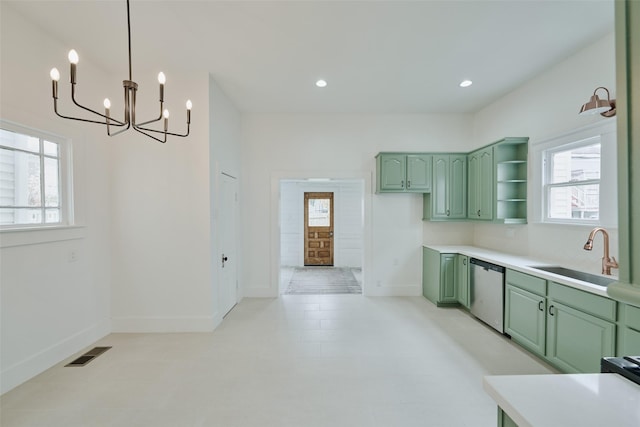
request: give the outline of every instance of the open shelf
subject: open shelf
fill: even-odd
[[[510,224],[519,224],[527,222],[527,206],[528,150],[528,138],[505,138],[497,143],[494,150],[495,180],[495,222]]]

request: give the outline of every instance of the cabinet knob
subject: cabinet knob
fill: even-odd
[[[477,216],[480,217],[481,216],[481,212],[480,208],[477,212]]]
[[[463,265],[467,266],[465,265],[467,265],[467,260],[465,257],[463,260]]]
[[[539,309],[540,311],[544,311],[544,301],[540,300],[542,301],[539,301]]]
[[[401,187],[404,187],[404,180],[401,180]]]
[[[553,306],[554,307],[552,304],[550,307],[549,305],[548,313],[549,311],[549,315],[554,316],[554,314],[552,310]]]
[[[447,209],[446,214],[448,216],[450,216],[450,211],[451,210]]]
[[[407,183],[407,188],[410,188],[411,184],[410,185],[410,180],[408,180]]]

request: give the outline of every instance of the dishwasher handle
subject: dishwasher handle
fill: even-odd
[[[470,259],[470,264],[475,265],[482,268],[486,270],[492,270],[500,273],[504,273],[505,271],[505,267],[487,262],[479,259],[473,258]]]

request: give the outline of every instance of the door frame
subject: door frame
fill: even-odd
[[[330,181],[359,181],[363,186],[362,198],[363,232],[362,271],[362,296],[373,294],[368,290],[372,288],[367,282],[371,278],[372,254],[372,223],[371,214],[372,210],[373,178],[371,172],[316,172],[302,171],[284,172],[280,171],[271,173],[271,193],[270,202],[271,222],[270,239],[271,243],[270,268],[270,291],[268,296],[279,297],[280,271],[280,250],[281,246],[280,221],[281,216],[280,207],[280,183],[287,180]]]

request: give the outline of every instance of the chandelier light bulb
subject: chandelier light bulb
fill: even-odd
[[[158,75],[158,82],[163,85],[164,85],[166,81],[166,77],[163,72],[160,72]]]
[[[60,74],[57,68],[52,68],[50,72],[50,76],[52,80],[57,82],[60,78]]]
[[[187,110],[191,110],[192,108],[192,102],[191,100],[187,100],[186,102],[186,106]]]
[[[72,64],[77,64],[79,61],[79,57],[77,52],[73,49],[69,51],[68,56],[69,62]]]
[[[111,105],[110,100],[107,98],[105,98],[103,103],[105,108],[106,109],[110,109]]]
[[[166,119],[168,119],[170,114],[169,115],[169,110],[167,109],[166,108],[163,112],[163,117]]]

